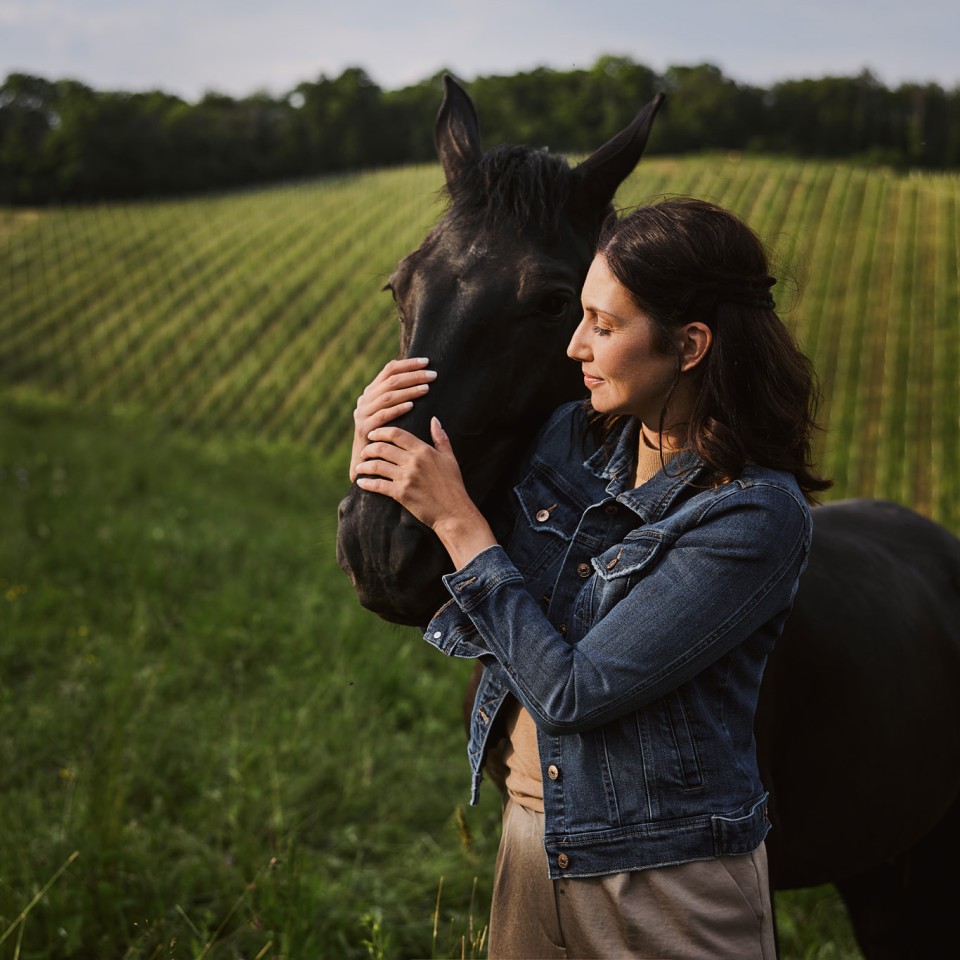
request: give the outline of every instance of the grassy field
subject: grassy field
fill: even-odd
[[[430,165],[208,199],[42,211],[0,211],[0,771],[0,958],[460,957],[481,954],[500,807],[493,791],[469,809],[459,705],[469,666],[440,659],[410,632],[362,612],[334,559],[334,537],[354,396],[395,348],[397,329],[382,281],[438,215],[439,169]],[[884,496],[909,504],[960,532],[960,252],[957,229],[960,177],[902,176],[858,167],[731,157],[646,162],[620,193],[625,204],[667,192],[703,195],[740,211],[773,244],[787,273],[799,279],[774,291],[822,376],[826,402],[822,460],[838,481],[833,496]],[[856,949],[835,894],[827,887],[778,897],[784,958],[856,958]]]
[[[327,463],[308,451],[186,441],[143,421],[126,421],[39,404],[5,401],[0,411],[3,451],[0,484],[5,519],[0,547],[0,770],[0,925],[1,957],[367,957],[366,939],[389,955],[457,955],[468,923],[475,876],[477,924],[486,906],[488,872],[496,846],[497,802],[465,812],[465,759],[459,706],[469,667],[443,661],[409,632],[385,625],[359,609],[333,555],[338,482]],[[76,857],[19,926],[15,918],[76,851]],[[440,923],[434,948],[433,920],[441,877]]]
[[[9,397],[0,403],[0,493],[5,507],[0,550],[0,929],[0,957],[246,958],[479,957],[498,833],[499,799],[492,788],[470,809],[460,704],[469,666],[440,658],[410,630],[391,627],[360,610],[334,558],[334,519],[341,464],[305,449],[231,441],[196,442],[146,420],[102,416],[92,411]],[[786,957],[854,958],[857,952],[832,892],[814,889],[780,899]],[[51,880],[48,891],[20,923],[18,917]]]

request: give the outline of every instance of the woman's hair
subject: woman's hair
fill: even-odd
[[[637,305],[660,328],[659,348],[678,357],[675,387],[680,378],[680,357],[674,334],[677,328],[696,320],[712,329],[712,347],[693,371],[700,381],[688,426],[687,445],[708,465],[717,480],[736,479],[749,461],[792,473],[809,501],[832,484],[813,468],[811,442],[819,396],[812,366],[778,316],[770,290],[774,283],[763,245],[751,229],[730,211],[700,200],[679,197],[636,209],[622,219],[610,218],[601,234],[597,250]]]

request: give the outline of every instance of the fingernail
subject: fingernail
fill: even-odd
[[[429,363],[429,359],[421,357],[416,359],[416,362],[425,365]]]
[[[424,371],[424,375],[429,379],[437,379],[437,372],[432,370]]]

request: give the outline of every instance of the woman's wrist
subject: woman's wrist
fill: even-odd
[[[487,521],[476,507],[471,502],[469,507],[441,519],[433,525],[434,531],[447,551],[456,569],[459,569],[488,547],[496,545],[497,541]]]

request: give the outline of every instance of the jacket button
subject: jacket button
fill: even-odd
[[[556,765],[552,764],[547,767],[547,773],[549,778],[554,781],[558,779],[560,774],[559,768]]]
[[[612,515],[618,513],[618,508],[616,503],[612,502],[606,505],[604,509],[607,514]]]
[[[562,636],[566,636],[568,631],[568,626],[564,623],[559,625],[558,630]]]
[[[564,853],[560,853],[557,858],[557,862],[558,866],[562,869],[566,869],[569,865],[570,861],[568,855]]]
[[[578,575],[582,578],[587,578],[590,574],[592,569],[590,564],[585,562],[581,562],[577,567],[577,571]]]
[[[547,509],[542,509],[536,512],[535,518],[538,522],[543,523],[547,521],[550,517],[550,513]]]

